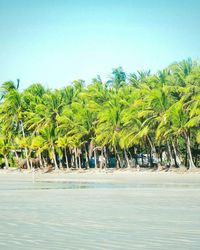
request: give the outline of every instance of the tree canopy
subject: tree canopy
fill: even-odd
[[[1,84],[0,91],[1,96],[0,109],[0,156],[6,167],[13,165],[19,166],[23,158],[26,162],[26,167],[31,168],[37,158],[40,166],[51,165],[57,169],[62,168],[87,168],[91,166],[102,168],[113,166],[120,168],[144,166],[170,169],[184,166],[191,170],[200,166],[200,64],[192,59],[188,59],[170,65],[154,74],[149,71],[139,71],[128,74],[120,67],[113,69],[109,80],[104,83],[99,75],[90,83],[86,83],[82,80],[77,80],[61,89],[46,89],[41,83],[33,84],[23,91],[19,91],[19,83],[8,81]]]

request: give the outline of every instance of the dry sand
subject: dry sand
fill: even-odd
[[[127,183],[131,182],[142,183],[187,183],[196,184],[194,183],[200,184],[200,171],[192,172],[172,172],[174,171],[167,172],[161,171],[143,170],[139,171],[131,170],[110,170],[112,169],[104,170],[96,170],[92,169],[88,170],[58,171],[53,171],[49,173],[45,173],[42,171],[35,171],[33,174],[33,171],[24,170],[22,171],[12,169],[10,170],[0,170],[0,178],[4,178],[15,179],[15,178],[24,180],[28,180],[34,177],[35,181],[70,181],[93,182],[120,182]]]

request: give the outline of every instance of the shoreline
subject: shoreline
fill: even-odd
[[[200,168],[197,168],[193,170],[185,169],[187,168],[179,169],[174,168],[170,170],[166,170],[164,169],[160,170],[149,168],[142,168],[138,169],[134,168],[117,168],[119,169],[114,168],[98,169],[91,168],[89,169],[64,169],[54,170],[48,171],[48,169],[34,169],[34,172],[42,174],[73,174],[71,173],[78,174],[95,174],[93,173],[99,174],[97,173],[112,174],[122,173],[133,174],[140,174],[144,173],[155,174],[162,174],[189,174],[193,173],[196,174],[200,174]],[[26,174],[31,174],[33,171],[33,169],[24,169],[14,168],[10,168],[8,169],[0,169],[0,174],[9,174],[13,173]]]
[[[64,170],[55,171],[55,170],[45,174],[42,170],[35,171],[33,176],[33,171],[29,170],[25,170],[21,171],[14,169],[12,170],[0,170],[0,180],[11,180],[29,181],[34,179],[34,182],[96,182],[109,182],[132,183],[139,183],[137,184],[145,183],[156,184],[175,183],[196,184],[200,184],[200,169],[195,172],[191,172],[187,171],[185,172],[161,171],[143,170],[139,171],[124,169],[126,170],[116,169],[111,171],[107,170],[102,170],[98,169],[96,170],[92,169],[86,170],[78,170],[62,171]]]

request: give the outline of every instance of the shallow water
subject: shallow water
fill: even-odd
[[[37,249],[89,249],[93,250],[98,249],[137,249],[168,249],[200,249],[200,185],[198,182],[182,183],[165,182],[159,183],[135,182],[64,182],[39,181],[35,183],[31,183],[31,181],[20,179],[10,179],[6,177],[0,179],[0,250]]]

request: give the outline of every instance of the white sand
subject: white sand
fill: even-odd
[[[72,171],[59,171],[57,172],[53,171],[49,173],[45,173],[41,171],[35,171],[35,179],[41,181],[77,181],[86,182],[90,181],[95,182],[120,182],[127,183],[131,182],[142,183],[170,183],[168,182],[177,183],[200,183],[200,171],[194,172],[168,172],[147,170],[143,171],[127,170],[106,170],[108,171],[102,170],[76,170]],[[13,179],[17,178],[18,179],[26,180],[31,179],[33,175],[32,171],[24,170],[25,171],[13,170],[0,170],[0,178],[4,178]]]
[[[147,249],[152,250],[156,249],[169,250],[195,250],[199,249],[200,241],[199,237],[200,233],[199,221],[200,207],[200,173],[149,172],[115,171],[111,173],[91,171],[73,172],[68,173],[56,172],[46,174],[39,172],[35,174],[36,182],[32,184],[32,173],[28,171],[21,172],[0,170],[0,205],[1,209],[0,218],[0,249],[30,250],[47,249],[57,250],[76,249],[98,250],[102,249],[117,250]]]

